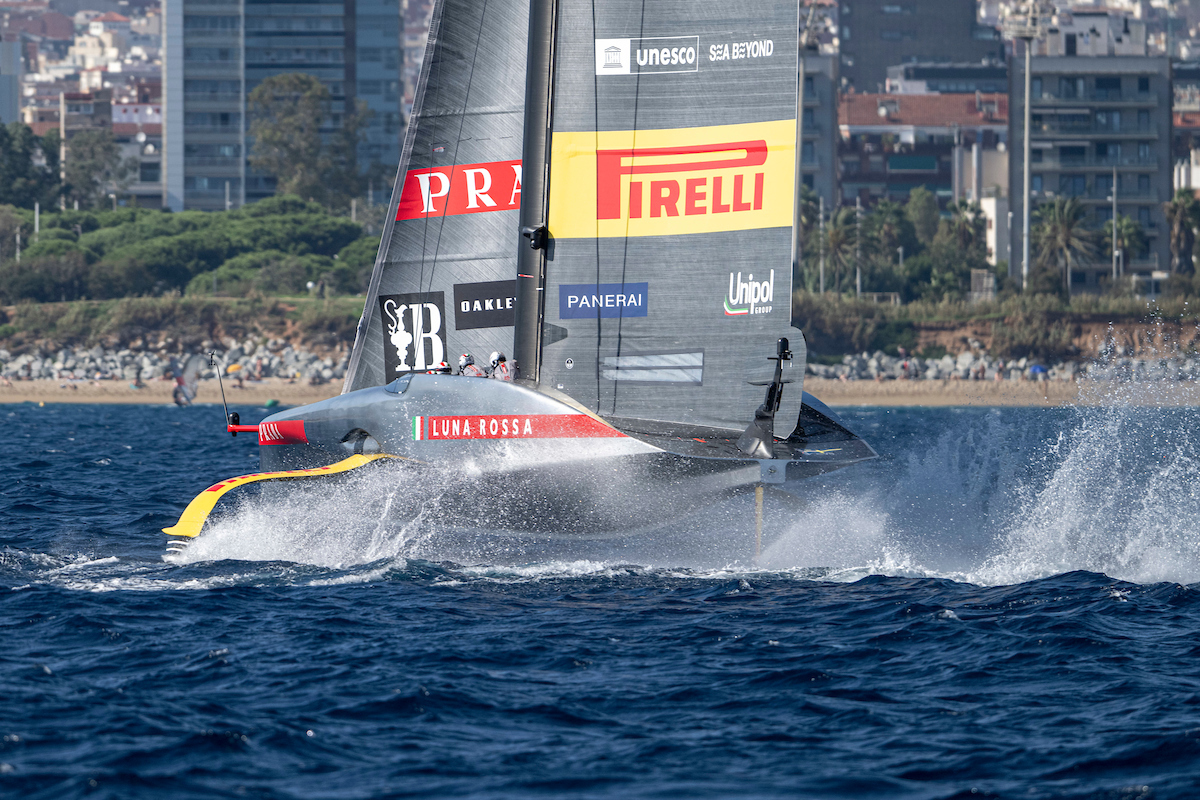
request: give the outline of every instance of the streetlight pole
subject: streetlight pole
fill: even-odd
[[[1118,213],[1117,208],[1118,178],[1116,161],[1114,161],[1112,177],[1112,194],[1111,198],[1112,202],[1112,264],[1114,285],[1118,277],[1118,259],[1117,236]]]
[[[1027,290],[1030,264],[1030,223],[1031,185],[1030,165],[1031,157],[1031,106],[1032,82],[1031,77],[1032,55],[1032,41],[1044,37],[1054,11],[1053,6],[1038,0],[1024,3],[1004,21],[1004,31],[1010,39],[1024,41],[1025,53],[1024,96],[1024,127],[1022,183],[1022,291]]]
[[[820,292],[823,296],[825,292],[825,211],[824,198],[822,195],[819,199],[819,268]]]
[[[856,297],[861,297],[862,291],[861,247],[862,208],[861,195],[856,197],[856,225],[855,248],[856,278]]]

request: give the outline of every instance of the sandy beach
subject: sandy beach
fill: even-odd
[[[1200,383],[1190,381],[1119,384],[1101,381],[996,381],[932,380],[840,381],[809,376],[805,380],[804,388],[830,406],[1045,406],[1123,404],[1178,406],[1200,406]],[[172,404],[173,381],[151,381],[142,389],[135,389],[124,381],[78,381],[34,380],[13,382],[11,386],[0,385],[0,403],[69,403]],[[273,399],[286,406],[302,405],[335,396],[341,392],[341,381],[335,380],[317,386],[280,379],[266,379],[260,382],[246,382],[240,390],[233,382],[226,382],[226,393],[230,405],[262,405]],[[216,381],[201,381],[197,404],[219,404],[222,398]]]
[[[128,382],[113,380],[93,382],[37,379],[29,381],[13,381],[11,385],[0,385],[0,403],[101,403],[124,404],[171,404],[174,381],[148,381],[143,389],[134,389]],[[290,406],[306,404],[329,398],[340,393],[343,383],[338,379],[315,387],[304,381],[290,383],[284,379],[265,379],[259,382],[246,381],[243,388],[238,388],[235,382],[226,381],[225,390],[228,402],[232,405],[263,405],[269,400],[277,400],[280,404]],[[221,404],[220,388],[215,380],[201,381],[195,404]]]

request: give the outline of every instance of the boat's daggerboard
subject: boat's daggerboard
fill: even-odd
[[[276,479],[293,479],[326,476],[350,471],[380,459],[395,458],[386,454],[355,454],[341,461],[322,467],[309,469],[266,472],[243,475],[224,480],[203,491],[189,503],[175,526],[162,529],[167,535],[193,538],[199,535],[207,518],[219,500],[231,490],[255,482]]]

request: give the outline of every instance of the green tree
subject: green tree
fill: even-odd
[[[1146,239],[1141,225],[1135,220],[1126,215],[1118,215],[1116,222],[1116,248],[1123,253],[1126,264],[1144,249]],[[1113,220],[1105,221],[1103,236],[1104,252],[1111,259],[1113,252]]]
[[[1170,272],[1177,274],[1192,275],[1195,270],[1192,256],[1196,238],[1197,221],[1200,216],[1200,208],[1190,190],[1179,189],[1173,199],[1163,205],[1169,231],[1169,243],[1171,255]]]
[[[1037,259],[1040,267],[1061,270],[1064,295],[1069,298],[1071,271],[1076,264],[1093,258],[1097,251],[1095,233],[1086,227],[1086,211],[1077,198],[1058,198],[1042,205],[1036,210],[1037,226],[1032,238],[1038,252]]]
[[[253,143],[249,159],[251,166],[276,177],[277,194],[293,194],[320,202],[327,206],[345,207],[350,198],[361,193],[362,180],[357,167],[357,150],[364,137],[371,112],[361,100],[354,109],[342,114],[334,114],[331,109],[332,99],[328,88],[312,75],[301,73],[287,73],[267,78],[249,94],[250,133]],[[326,137],[321,131],[328,123],[336,126],[335,132]]]
[[[913,189],[905,206],[905,214],[912,225],[919,241],[926,246],[931,244],[939,226],[940,215],[936,198],[933,193],[922,185]]]
[[[79,201],[80,207],[92,207],[103,206],[109,193],[121,193],[131,180],[136,159],[122,160],[119,146],[108,129],[83,130],[68,139],[65,172],[68,200]]]
[[[855,246],[856,230],[855,207],[843,207],[835,213],[826,226],[826,242],[825,251],[828,267],[833,271],[834,292],[840,292],[843,275],[847,275],[855,268]]]
[[[37,201],[47,210],[54,205],[59,189],[58,161],[59,157],[58,132],[54,131],[41,138],[37,137],[29,127],[18,121],[5,126],[0,126],[0,203],[31,209]]]

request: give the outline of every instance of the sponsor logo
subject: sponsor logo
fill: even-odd
[[[305,431],[303,420],[287,420],[260,424],[258,432],[259,438],[259,445],[270,445],[299,444],[308,442]]]
[[[660,130],[557,133],[553,135],[550,198],[550,233],[557,238],[580,238],[670,235],[782,227],[792,225],[795,120],[697,128]]]
[[[728,293],[724,301],[724,311],[726,316],[738,316],[771,313],[774,293],[775,271],[771,269],[769,279],[762,281],[756,281],[752,273],[748,274],[745,281],[742,280],[742,272],[730,273]]]
[[[698,35],[671,37],[595,39],[596,75],[615,75],[698,72],[700,48]]]
[[[662,383],[702,385],[704,352],[686,352],[684,353],[668,353],[607,357],[601,359],[600,376],[606,380],[641,383]]]
[[[413,417],[413,440],[510,439],[568,438],[608,438],[623,437],[623,434],[599,420],[584,414],[544,415],[486,415]]]
[[[766,39],[759,40],[713,44],[709,46],[708,58],[710,62],[729,61],[764,58],[772,56],[774,51],[774,40]]]
[[[453,288],[456,330],[463,330],[512,326],[514,322],[516,281],[511,280],[462,284],[455,284]]]
[[[648,316],[647,300],[648,296],[648,282],[640,283],[565,285],[559,287],[560,319],[570,319],[644,317]]]
[[[433,217],[511,210],[519,210],[521,190],[521,160],[515,160],[410,170],[406,175],[396,217],[397,221]]]
[[[443,291],[413,294],[381,295],[379,300],[384,337],[385,383],[410,372],[424,372],[445,359],[446,348],[444,298]]]

